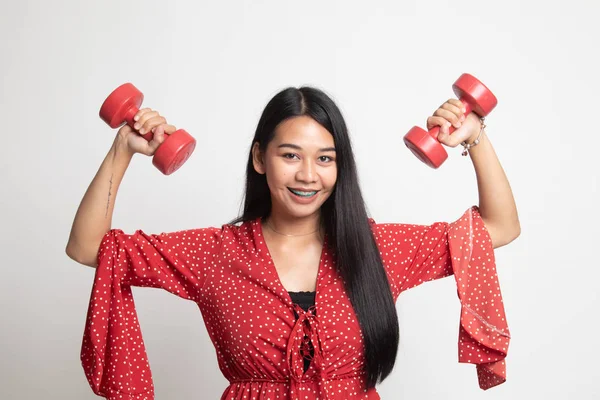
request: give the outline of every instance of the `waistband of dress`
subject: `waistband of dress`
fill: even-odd
[[[345,380],[349,380],[363,377],[365,375],[364,371],[358,371],[345,374],[336,375],[332,376],[325,376],[315,375],[301,380],[302,383],[317,382],[324,380],[326,381]],[[259,378],[243,378],[241,379],[233,379],[229,380],[229,384],[242,383],[275,383],[282,384],[280,383],[288,384],[294,379],[290,378],[277,379]]]

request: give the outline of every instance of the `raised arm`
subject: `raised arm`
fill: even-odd
[[[166,120],[155,111],[146,108],[139,111],[135,117],[137,121],[136,128],[141,132],[147,132],[154,129],[154,138],[148,142],[140,136],[127,125],[121,127],[108,153],[88,188],[82,200],[76,213],[66,248],[66,254],[78,263],[92,267],[96,267],[98,250],[103,236],[111,229],[112,217],[118,189],[131,160],[135,153],[141,153],[149,156],[154,154],[159,145],[164,141],[164,133],[173,133],[176,129],[173,125],[166,125]]]
[[[115,201],[118,189],[133,155],[125,143],[125,139],[117,135],[109,151],[87,190],[76,213],[66,248],[66,252],[69,257],[81,264],[95,267],[97,262],[96,257],[101,240],[105,233],[110,230]]]
[[[471,112],[468,116],[463,115],[464,109],[461,102],[456,99],[450,99],[439,108],[427,122],[429,128],[437,125],[441,126],[438,141],[450,147],[455,147],[464,141],[472,144],[479,136],[479,143],[469,149],[469,154],[474,166],[476,175],[479,195],[479,211],[492,240],[493,247],[497,248],[508,244],[520,235],[520,225],[516,205],[509,182],[491,143],[477,115]],[[458,129],[451,134],[447,134],[451,123]]]
[[[516,205],[509,182],[491,143],[484,130],[481,134],[480,143],[469,151],[476,173],[479,197],[479,210],[483,220],[490,234],[494,248],[503,246],[511,242],[520,235],[520,225]]]

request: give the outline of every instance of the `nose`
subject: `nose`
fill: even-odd
[[[306,158],[300,165],[300,167],[296,175],[296,179],[299,181],[310,183],[316,182],[317,176],[316,167],[312,161]]]

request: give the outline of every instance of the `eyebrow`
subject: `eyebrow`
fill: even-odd
[[[294,144],[288,143],[284,143],[280,145],[279,144],[278,148],[291,148],[297,150],[301,150],[303,149],[299,146]],[[334,152],[336,151],[335,147],[326,147],[328,148],[322,148],[318,150],[321,152]]]

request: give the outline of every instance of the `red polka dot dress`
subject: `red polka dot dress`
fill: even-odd
[[[161,288],[197,304],[216,352],[219,368],[229,383],[220,400],[326,399],[330,400],[379,399],[376,388],[365,390],[363,339],[359,324],[337,271],[326,236],[320,260],[314,304],[305,310],[294,302],[280,281],[263,238],[261,220],[257,219],[242,224],[149,235],[139,230],[130,236],[114,228],[104,236],[98,255],[98,263],[91,295],[81,351],[81,362],[93,392],[108,399],[154,399],[154,386],[131,291],[132,286]],[[456,280],[461,309],[459,337],[459,362],[476,364],[480,388],[486,389],[505,382],[505,360],[510,336],[505,317],[491,241],[476,207],[471,207],[454,223],[436,223],[431,225],[379,224],[369,220],[384,263],[394,300],[404,291],[425,282],[453,275]]]

